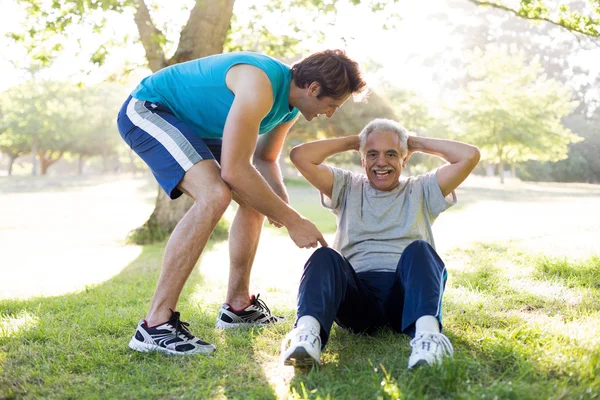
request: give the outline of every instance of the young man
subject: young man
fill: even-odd
[[[327,244],[318,229],[290,206],[277,162],[286,134],[295,121],[299,112],[309,121],[322,114],[329,118],[351,95],[360,93],[365,87],[358,65],[341,50],[327,50],[309,56],[290,67],[268,56],[247,52],[221,54],[170,66],[142,80],[125,102],[118,115],[118,127],[123,138],[148,165],[165,192],[174,200],[184,192],[196,201],[173,231],[166,247],[162,271],[146,318],[141,321],[128,346],[142,352],[155,350],[172,354],[212,353],[216,347],[192,335],[176,310],[179,296],[211,233],[232,199],[240,204],[230,232],[230,275],[226,301],[219,313],[216,327],[225,328],[278,322],[279,317],[272,315],[263,301],[249,294],[249,278],[264,218],[279,227],[285,226],[296,245],[305,249]]]
[[[311,365],[320,362],[320,354],[328,340],[333,321],[355,332],[369,332],[385,326],[413,337],[408,367],[439,362],[443,356],[452,356],[453,350],[447,337],[441,333],[442,297],[447,275],[444,264],[435,251],[431,227],[438,215],[456,202],[454,191],[466,178],[478,163],[480,153],[476,147],[455,141],[409,136],[404,128],[394,121],[379,119],[368,124],[359,135],[311,142],[295,147],[291,154],[292,161],[305,178],[320,191],[323,206],[331,209],[338,219],[334,249],[323,247],[315,251],[306,264],[299,289],[296,325],[282,345],[282,358],[285,365]],[[405,179],[399,175],[414,151],[443,157],[447,164],[427,174]],[[359,150],[365,174],[357,174],[323,164],[328,157],[341,152]]]

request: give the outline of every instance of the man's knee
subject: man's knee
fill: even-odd
[[[406,247],[404,251],[409,251],[424,252],[428,252],[435,251],[433,248],[427,241],[419,239],[414,241]]]
[[[232,192],[230,187],[221,179],[219,165],[213,160],[204,160],[194,165],[191,169],[187,171],[179,185],[179,188],[194,199],[196,203],[203,204],[203,208],[209,207],[213,213],[220,214],[224,213],[231,202],[232,198]]]
[[[334,267],[340,264],[341,259],[341,255],[336,251],[329,247],[321,247],[316,250],[313,253],[306,264],[305,269],[312,267],[316,267],[321,268],[329,266]]]
[[[215,208],[215,212],[222,214],[224,213],[231,202],[232,198],[232,192],[229,186],[222,181],[215,184],[214,190],[211,191],[210,198],[211,202]]]
[[[421,272],[428,270],[422,266],[431,266],[435,270],[443,270],[445,267],[443,262],[433,247],[427,241],[421,240],[415,240],[408,246],[404,250],[397,267],[397,272],[403,271],[407,273],[407,268],[414,264],[411,262],[407,263],[408,260],[418,261],[415,265],[421,266],[421,268],[416,269]]]

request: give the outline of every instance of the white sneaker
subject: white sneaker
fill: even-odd
[[[321,350],[321,339],[319,333],[307,327],[294,328],[286,337],[283,341],[281,347],[281,358],[284,365],[299,366],[312,366],[317,364],[321,364],[320,358]]]
[[[410,343],[412,350],[408,363],[408,369],[409,369],[423,365],[432,365],[440,363],[443,357],[452,357],[453,353],[453,347],[449,340],[443,333],[417,332],[414,339]]]

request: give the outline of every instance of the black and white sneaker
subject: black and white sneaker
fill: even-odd
[[[148,327],[145,320],[140,321],[135,334],[129,343],[129,347],[134,350],[141,352],[157,351],[162,353],[182,355],[201,354],[210,354],[216,350],[215,346],[200,339],[192,335],[188,329],[189,324],[180,320],[180,313],[171,311],[172,313],[168,322],[152,327]]]
[[[267,305],[261,300],[259,300],[259,294],[255,296],[252,295],[251,300],[251,304],[242,310],[236,310],[226,303],[222,306],[219,312],[216,323],[216,328],[233,328],[251,326],[258,326],[274,324],[285,320],[285,318],[281,316],[276,316],[271,313]]]

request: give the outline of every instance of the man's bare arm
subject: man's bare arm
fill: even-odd
[[[251,160],[257,145],[257,139],[260,122],[269,111],[273,103],[272,90],[269,79],[263,71],[251,66],[244,65],[232,68],[227,77],[227,85],[234,92],[235,97],[225,125],[221,159],[221,177],[237,194],[241,200],[261,213],[274,220],[279,222],[288,228],[290,236],[299,247],[315,247],[319,241],[323,246],[327,245],[321,234],[312,223],[304,218],[280,198],[269,186],[265,180],[251,164]]]
[[[409,153],[404,164],[412,152],[420,152],[438,156],[450,163],[439,168],[437,175],[438,183],[444,197],[448,195],[460,185],[468,176],[476,166],[480,158],[480,153],[477,147],[464,143],[450,140],[429,138],[425,137],[409,136],[408,141],[408,145]]]
[[[354,150],[359,151],[360,141],[359,136],[348,136],[346,137],[321,140],[302,144],[292,149],[290,156],[293,163],[304,177],[323,194],[331,199],[333,187],[333,172],[327,165],[323,163],[327,158],[335,154]]]
[[[286,135],[297,119],[296,117],[294,120],[278,125],[271,131],[263,135],[259,136],[258,143],[253,158],[253,164],[266,181],[271,188],[285,203],[289,204],[289,199],[287,191],[284,184],[279,164],[278,162]],[[270,223],[280,228],[282,224],[269,218]]]
[[[257,146],[253,158],[253,162],[257,169],[265,179],[269,185],[279,197],[289,204],[287,192],[284,185],[280,168],[278,163],[282,147],[286,136],[292,126],[297,121],[296,117],[294,120],[278,125],[270,132],[259,137]]]

